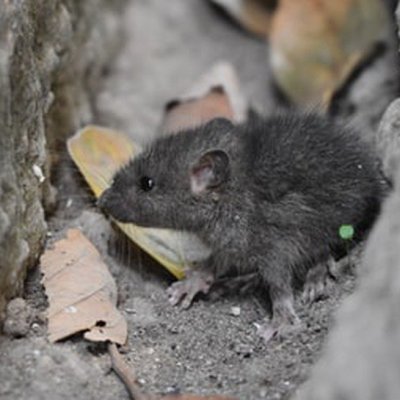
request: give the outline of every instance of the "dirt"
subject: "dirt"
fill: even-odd
[[[256,293],[243,297],[234,294],[209,296],[199,299],[188,311],[169,306],[165,290],[173,279],[161,267],[123,238],[95,208],[93,198],[70,161],[65,158],[54,177],[59,194],[59,207],[49,221],[49,245],[63,235],[68,227],[80,227],[100,250],[116,280],[119,290],[119,306],[128,321],[129,338],[123,354],[133,368],[144,390],[161,393],[182,392],[229,394],[241,399],[287,399],[307,377],[311,366],[318,358],[333,319],[334,311],[355,286],[355,268],[344,268],[329,292],[329,296],[312,304],[305,304],[298,298],[295,306],[302,322],[298,330],[265,345],[257,335],[255,324],[267,315],[262,299]],[[154,0],[136,0],[128,9],[122,23],[126,24],[127,44],[113,68],[106,72],[103,90],[95,101],[97,113],[97,123],[127,132],[136,140],[145,142],[154,136],[160,123],[165,103],[191,86],[195,80],[219,60],[228,60],[237,69],[244,94],[258,110],[270,113],[280,106],[271,83],[265,43],[244,32],[205,1],[172,0],[165,2]],[[46,298],[40,283],[40,272],[37,267],[27,278],[24,296],[27,305],[23,313],[22,329],[13,329],[8,336],[0,336],[0,399],[129,399],[124,386],[110,370],[110,361],[105,346],[87,343],[79,335],[57,344],[49,344],[46,339]],[[350,108],[357,118],[368,115],[369,120],[363,120],[371,129],[391,96],[388,88],[386,98],[374,103],[362,98],[366,106]],[[376,72],[376,68],[384,68],[386,79],[390,81],[389,57],[373,70],[374,81],[362,76],[362,84],[378,85],[383,75]],[[350,264],[358,264],[358,258],[354,255]]]

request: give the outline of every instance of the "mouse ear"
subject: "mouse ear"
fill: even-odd
[[[232,121],[226,118],[222,117],[217,117],[207,122],[205,126],[211,130],[220,131],[228,131],[232,129],[234,125],[233,125]]]
[[[195,194],[200,194],[207,190],[216,188],[228,179],[229,175],[229,157],[227,153],[222,150],[212,150],[203,154],[192,167],[190,173],[191,190]]]

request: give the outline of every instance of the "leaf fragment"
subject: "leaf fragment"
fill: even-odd
[[[40,260],[41,268],[44,275],[42,280],[49,300],[48,317],[48,329],[49,341],[54,342],[63,339],[76,333],[84,331],[84,338],[93,341],[109,341],[119,344],[125,344],[127,337],[127,325],[123,315],[116,309],[117,297],[117,291],[116,284],[97,250],[79,229],[70,229],[67,233],[67,237],[56,242],[53,248],[45,251]]]
[[[164,119],[162,125],[163,132],[177,132],[183,129],[193,127],[204,123],[214,118],[223,117],[231,120],[237,123],[243,122],[247,116],[248,104],[241,91],[239,81],[235,71],[231,64],[225,62],[221,62],[215,65],[194,84],[186,93],[171,100],[166,106]]]

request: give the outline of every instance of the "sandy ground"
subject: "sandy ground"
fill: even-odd
[[[354,287],[354,268],[346,269],[329,293],[329,297],[310,305],[297,301],[296,308],[302,322],[299,331],[265,345],[257,335],[254,324],[267,315],[259,296],[216,295],[200,299],[187,311],[168,305],[165,289],[173,279],[144,254],[136,249],[113,230],[107,220],[95,210],[93,199],[70,162],[66,160],[59,169],[57,184],[60,195],[60,207],[50,222],[51,242],[64,234],[66,228],[79,226],[101,251],[118,284],[120,307],[128,322],[129,338],[124,355],[134,368],[145,390],[163,393],[184,392],[229,394],[242,399],[285,399],[307,378],[310,367],[319,355],[332,320],[333,313],[342,300]],[[244,93],[254,107],[266,113],[274,112],[277,105],[271,86],[266,47],[264,43],[241,30],[204,1],[198,0],[137,0],[129,7],[123,21],[127,28],[127,44],[113,69],[107,72],[104,89],[96,100],[97,123],[124,131],[142,143],[152,138],[160,123],[165,103],[191,86],[195,80],[219,60],[228,60],[237,70]],[[24,297],[32,311],[29,332],[16,340],[0,335],[0,399],[128,399],[125,388],[111,371],[109,358],[103,346],[86,343],[78,336],[57,345],[48,344],[45,337],[45,320],[42,314],[46,306],[46,299],[40,285],[40,272],[36,269],[28,278]],[[351,108],[356,117],[371,129],[391,95],[379,96],[380,101],[370,102],[363,96],[360,107]],[[391,79],[387,59],[374,69],[375,83],[383,90],[378,80]],[[232,312],[232,307],[240,308],[240,316]],[[386,93],[390,84],[386,82]]]

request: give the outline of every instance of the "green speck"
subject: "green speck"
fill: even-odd
[[[350,240],[353,238],[354,234],[354,228],[352,225],[348,225],[344,224],[345,225],[341,225],[339,229],[339,235],[342,239],[346,240]]]

